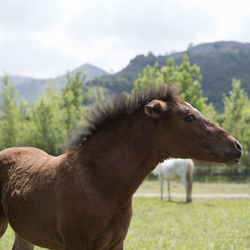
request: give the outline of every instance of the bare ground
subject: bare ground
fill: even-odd
[[[193,194],[192,197],[194,199],[250,199],[250,193],[248,194]],[[135,192],[134,197],[160,197],[160,194],[154,193],[136,193]],[[184,194],[171,194],[171,198],[181,198],[185,199],[186,195]],[[164,194],[164,198],[168,196]]]

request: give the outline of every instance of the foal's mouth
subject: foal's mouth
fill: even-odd
[[[225,159],[225,163],[228,165],[231,165],[238,164],[241,156],[241,153],[233,154],[226,153],[224,154],[226,161]]]
[[[242,156],[243,152],[242,147],[238,141],[236,140],[230,145],[229,149],[228,147],[226,147],[221,150],[225,152],[221,152],[223,156],[224,160],[224,164],[225,163],[228,165],[233,165],[239,163],[240,157]]]
[[[239,163],[239,159],[233,159],[229,160],[225,162],[227,165],[231,165],[238,164]]]

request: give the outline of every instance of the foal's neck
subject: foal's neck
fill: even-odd
[[[155,120],[147,117],[142,110],[136,114],[130,115],[104,128],[91,137],[84,148],[82,153],[93,166],[89,166],[89,171],[93,171],[96,179],[97,175],[113,195],[116,193],[126,199],[132,196],[141,183],[157,164],[162,156],[161,155],[157,147],[157,139],[155,131],[157,122]]]

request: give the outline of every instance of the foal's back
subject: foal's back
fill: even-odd
[[[29,181],[27,178],[31,179],[34,178],[38,178],[37,181],[39,181],[39,177],[43,178],[45,174],[46,175],[53,176],[54,168],[58,167],[57,161],[59,164],[59,157],[55,157],[48,154],[42,150],[37,148],[27,147],[15,147],[9,148],[4,150],[0,152],[0,167],[1,185],[5,182],[14,182],[18,180],[18,178],[22,179],[22,182]]]

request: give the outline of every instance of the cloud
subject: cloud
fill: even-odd
[[[5,30],[7,32],[18,32],[16,33],[24,32],[35,32],[38,30],[45,29],[61,22],[62,21],[61,14],[58,7],[58,1],[48,0],[42,0],[44,1],[36,0],[12,0],[8,1],[1,1],[0,16],[0,24],[1,30]]]
[[[208,42],[222,40],[250,41],[250,34],[248,30],[250,19],[250,2],[246,0],[212,0],[208,1],[198,0],[135,0],[131,1],[125,0],[102,0],[98,1],[88,0],[21,0],[13,0],[9,1],[2,1],[0,11],[0,72],[4,70],[15,73],[36,76],[55,76],[84,63],[89,62],[107,70],[113,69],[115,71],[120,70],[128,64],[129,60],[138,54],[147,54],[149,50],[156,54],[163,54],[167,52],[185,50],[189,43],[197,44],[201,42]]]
[[[0,44],[0,71],[1,69],[0,76],[4,73],[19,75],[31,76],[39,78],[48,77],[54,77],[66,73],[66,71],[74,68],[79,66],[80,62],[72,57],[66,54],[61,50],[57,50],[53,47],[47,47],[37,39],[31,36],[28,37],[18,38],[18,44],[15,39],[10,39]]]
[[[129,4],[125,1],[106,1],[106,4],[98,8],[98,2],[92,1],[92,5],[88,12],[86,10],[74,17],[69,27],[70,36],[82,41],[90,41],[88,42],[98,41],[101,43],[104,39],[111,38],[118,43],[118,47],[130,47],[138,48],[139,46],[144,50],[156,49],[158,46],[166,50],[169,45],[183,46],[184,39],[187,46],[188,39],[190,41],[196,38],[201,30],[205,33],[210,33],[214,31],[216,27],[211,14],[206,12],[202,5],[198,5],[194,8],[188,5],[183,5],[183,1],[160,1],[162,0],[151,1],[139,0]]]

